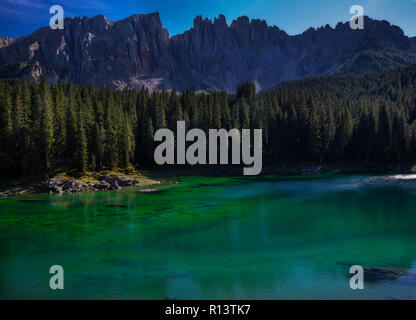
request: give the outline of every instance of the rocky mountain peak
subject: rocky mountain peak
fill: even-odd
[[[250,24],[250,21],[248,17],[246,16],[242,16],[232,21],[231,26],[231,28],[236,28]]]
[[[119,88],[129,87],[138,88],[145,86],[152,90],[169,89],[175,86],[180,90],[192,87],[198,90],[213,88],[234,91],[238,83],[246,81],[254,81],[258,88],[265,89],[284,81],[333,73],[343,64],[343,70],[358,69],[352,65],[356,61],[366,60],[354,58],[362,51],[379,50],[372,56],[387,60],[392,56],[382,57],[384,49],[394,50],[394,59],[403,64],[413,60],[407,58],[416,53],[416,39],[407,37],[400,28],[385,21],[375,20],[365,17],[365,30],[351,30],[349,22],[339,23],[333,28],[328,25],[317,28],[310,28],[301,34],[292,36],[275,26],[270,26],[263,20],[243,16],[233,20],[229,26],[223,14],[212,20],[198,15],[194,20],[192,29],[171,37],[162,24],[159,12],[149,14],[136,14],[118,21],[111,21],[104,16],[65,18],[65,30],[53,30],[48,27],[42,28],[27,36],[18,39],[0,38],[0,77],[23,77],[36,80],[44,76],[50,81],[70,80],[76,84],[87,83],[96,86],[108,85]],[[383,66],[390,65],[384,60]]]
[[[224,27],[228,27],[228,25],[226,21],[226,17],[224,15],[220,14],[217,19],[216,17],[214,20],[214,24],[220,26]]]

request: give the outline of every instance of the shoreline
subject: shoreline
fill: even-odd
[[[0,181],[0,200],[8,198],[28,195],[51,194],[64,194],[89,192],[110,191],[119,190],[125,187],[137,186],[138,187],[146,187],[158,185],[162,183],[160,180],[155,180],[139,172],[127,173],[116,171],[103,171],[101,172],[90,172],[81,176],[73,176],[66,173],[59,173],[46,180],[44,179],[28,178],[26,182],[25,179],[13,178],[6,180]]]
[[[341,163],[333,164],[320,164],[306,163],[293,165],[284,164],[278,165],[266,164],[263,167],[261,173],[257,176],[262,176],[276,174],[284,176],[330,173],[339,174],[357,174],[372,173],[376,174],[391,173],[416,173],[416,165],[412,163],[378,164],[369,164],[357,163],[345,164]],[[187,176],[228,177],[238,176],[251,177],[256,176],[243,176],[243,165],[198,165],[193,166],[185,165],[167,165],[165,166],[155,167],[143,171],[150,173],[148,174],[156,179],[173,178]]]
[[[139,187],[149,187],[173,182],[163,182],[164,179],[173,179],[178,177],[195,176],[218,177],[226,177],[243,176],[243,166],[224,166],[219,165],[203,166],[176,166],[163,166],[144,169],[139,171],[127,172],[113,171],[91,172],[81,176],[72,176],[65,173],[59,173],[46,180],[38,179],[33,179],[29,182],[22,182],[17,178],[10,178],[6,180],[0,180],[0,200],[20,196],[42,194],[60,194],[89,192],[112,191],[134,186]],[[265,165],[259,176],[263,176],[275,174],[283,176],[305,175],[331,173],[336,174],[372,174],[416,173],[416,165],[407,163],[385,164],[329,164]],[[144,189],[152,193],[155,189]]]

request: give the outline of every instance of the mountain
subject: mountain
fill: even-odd
[[[1,37],[0,35],[0,48],[5,47],[11,44],[15,39],[10,38],[6,37]]]
[[[374,49],[361,51],[351,58],[339,66],[335,73],[336,74],[353,74],[376,73],[380,73],[387,70],[391,70],[411,65],[416,64],[416,54],[398,50],[383,48],[385,49],[373,50]]]
[[[334,29],[328,25],[317,29],[311,28],[301,34],[292,36],[274,26],[268,26],[265,21],[242,16],[228,25],[223,14],[213,21],[199,16],[195,18],[192,28],[182,34],[170,37],[168,31],[163,27],[158,13],[146,14],[137,14],[119,21],[112,21],[101,15],[91,18],[66,18],[63,30],[53,30],[48,27],[39,29],[30,35],[14,39],[0,38],[0,76],[4,78],[19,78],[38,79],[45,76],[49,81],[70,80],[76,84],[87,83],[97,87],[105,85],[118,88],[130,87],[137,88],[145,86],[152,90],[170,89],[174,86],[180,90],[191,88],[199,90],[214,89],[234,91],[237,85],[245,81],[256,82],[257,90],[269,88],[281,82],[335,73],[344,74],[366,72],[378,72],[415,63],[416,51],[416,40],[404,35],[402,30],[386,21],[378,21],[365,17],[365,30],[351,30],[348,23],[338,23]]]

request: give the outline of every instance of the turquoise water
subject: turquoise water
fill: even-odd
[[[362,299],[416,299],[416,175],[366,176],[319,175],[286,178],[274,176],[258,178],[218,178],[190,177],[178,179],[181,183],[157,187],[164,192],[143,195],[133,188],[120,191],[82,194],[34,196],[0,200],[0,299]],[[365,282],[365,290],[351,290],[349,286],[349,266],[357,264],[368,267],[408,269],[408,273],[394,279],[381,279]],[[50,290],[49,285],[49,267],[60,264],[64,270],[64,290]]]

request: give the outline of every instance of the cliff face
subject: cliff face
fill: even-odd
[[[169,89],[175,86],[180,90],[188,88],[202,89],[215,88],[232,91],[243,81],[254,81],[259,89],[265,89],[283,81],[328,74],[336,71],[341,65],[345,65],[360,52],[373,49],[383,53],[384,48],[405,53],[413,58],[416,48],[414,40],[405,36],[400,28],[391,25],[385,21],[378,21],[365,18],[365,30],[351,30],[348,23],[340,23],[333,29],[329,25],[316,29],[309,29],[300,35],[290,36],[278,28],[269,26],[262,20],[250,20],[246,17],[240,17],[229,25],[222,14],[213,21],[197,16],[192,28],[182,34],[170,38],[167,30],[163,28],[158,13],[142,15],[135,15],[119,21],[111,21],[101,15],[93,18],[65,18],[64,30],[53,30],[48,27],[40,29],[28,36],[9,40],[0,40],[0,76],[4,78],[19,77],[34,79],[45,76],[51,81],[70,80],[76,84],[86,83],[95,86],[108,85],[119,88],[127,87],[140,88],[144,85],[152,90]],[[403,59],[403,64],[410,64],[411,60]]]
[[[15,41],[15,39],[6,37],[0,37],[0,48],[1,48],[5,47],[9,45]]]

